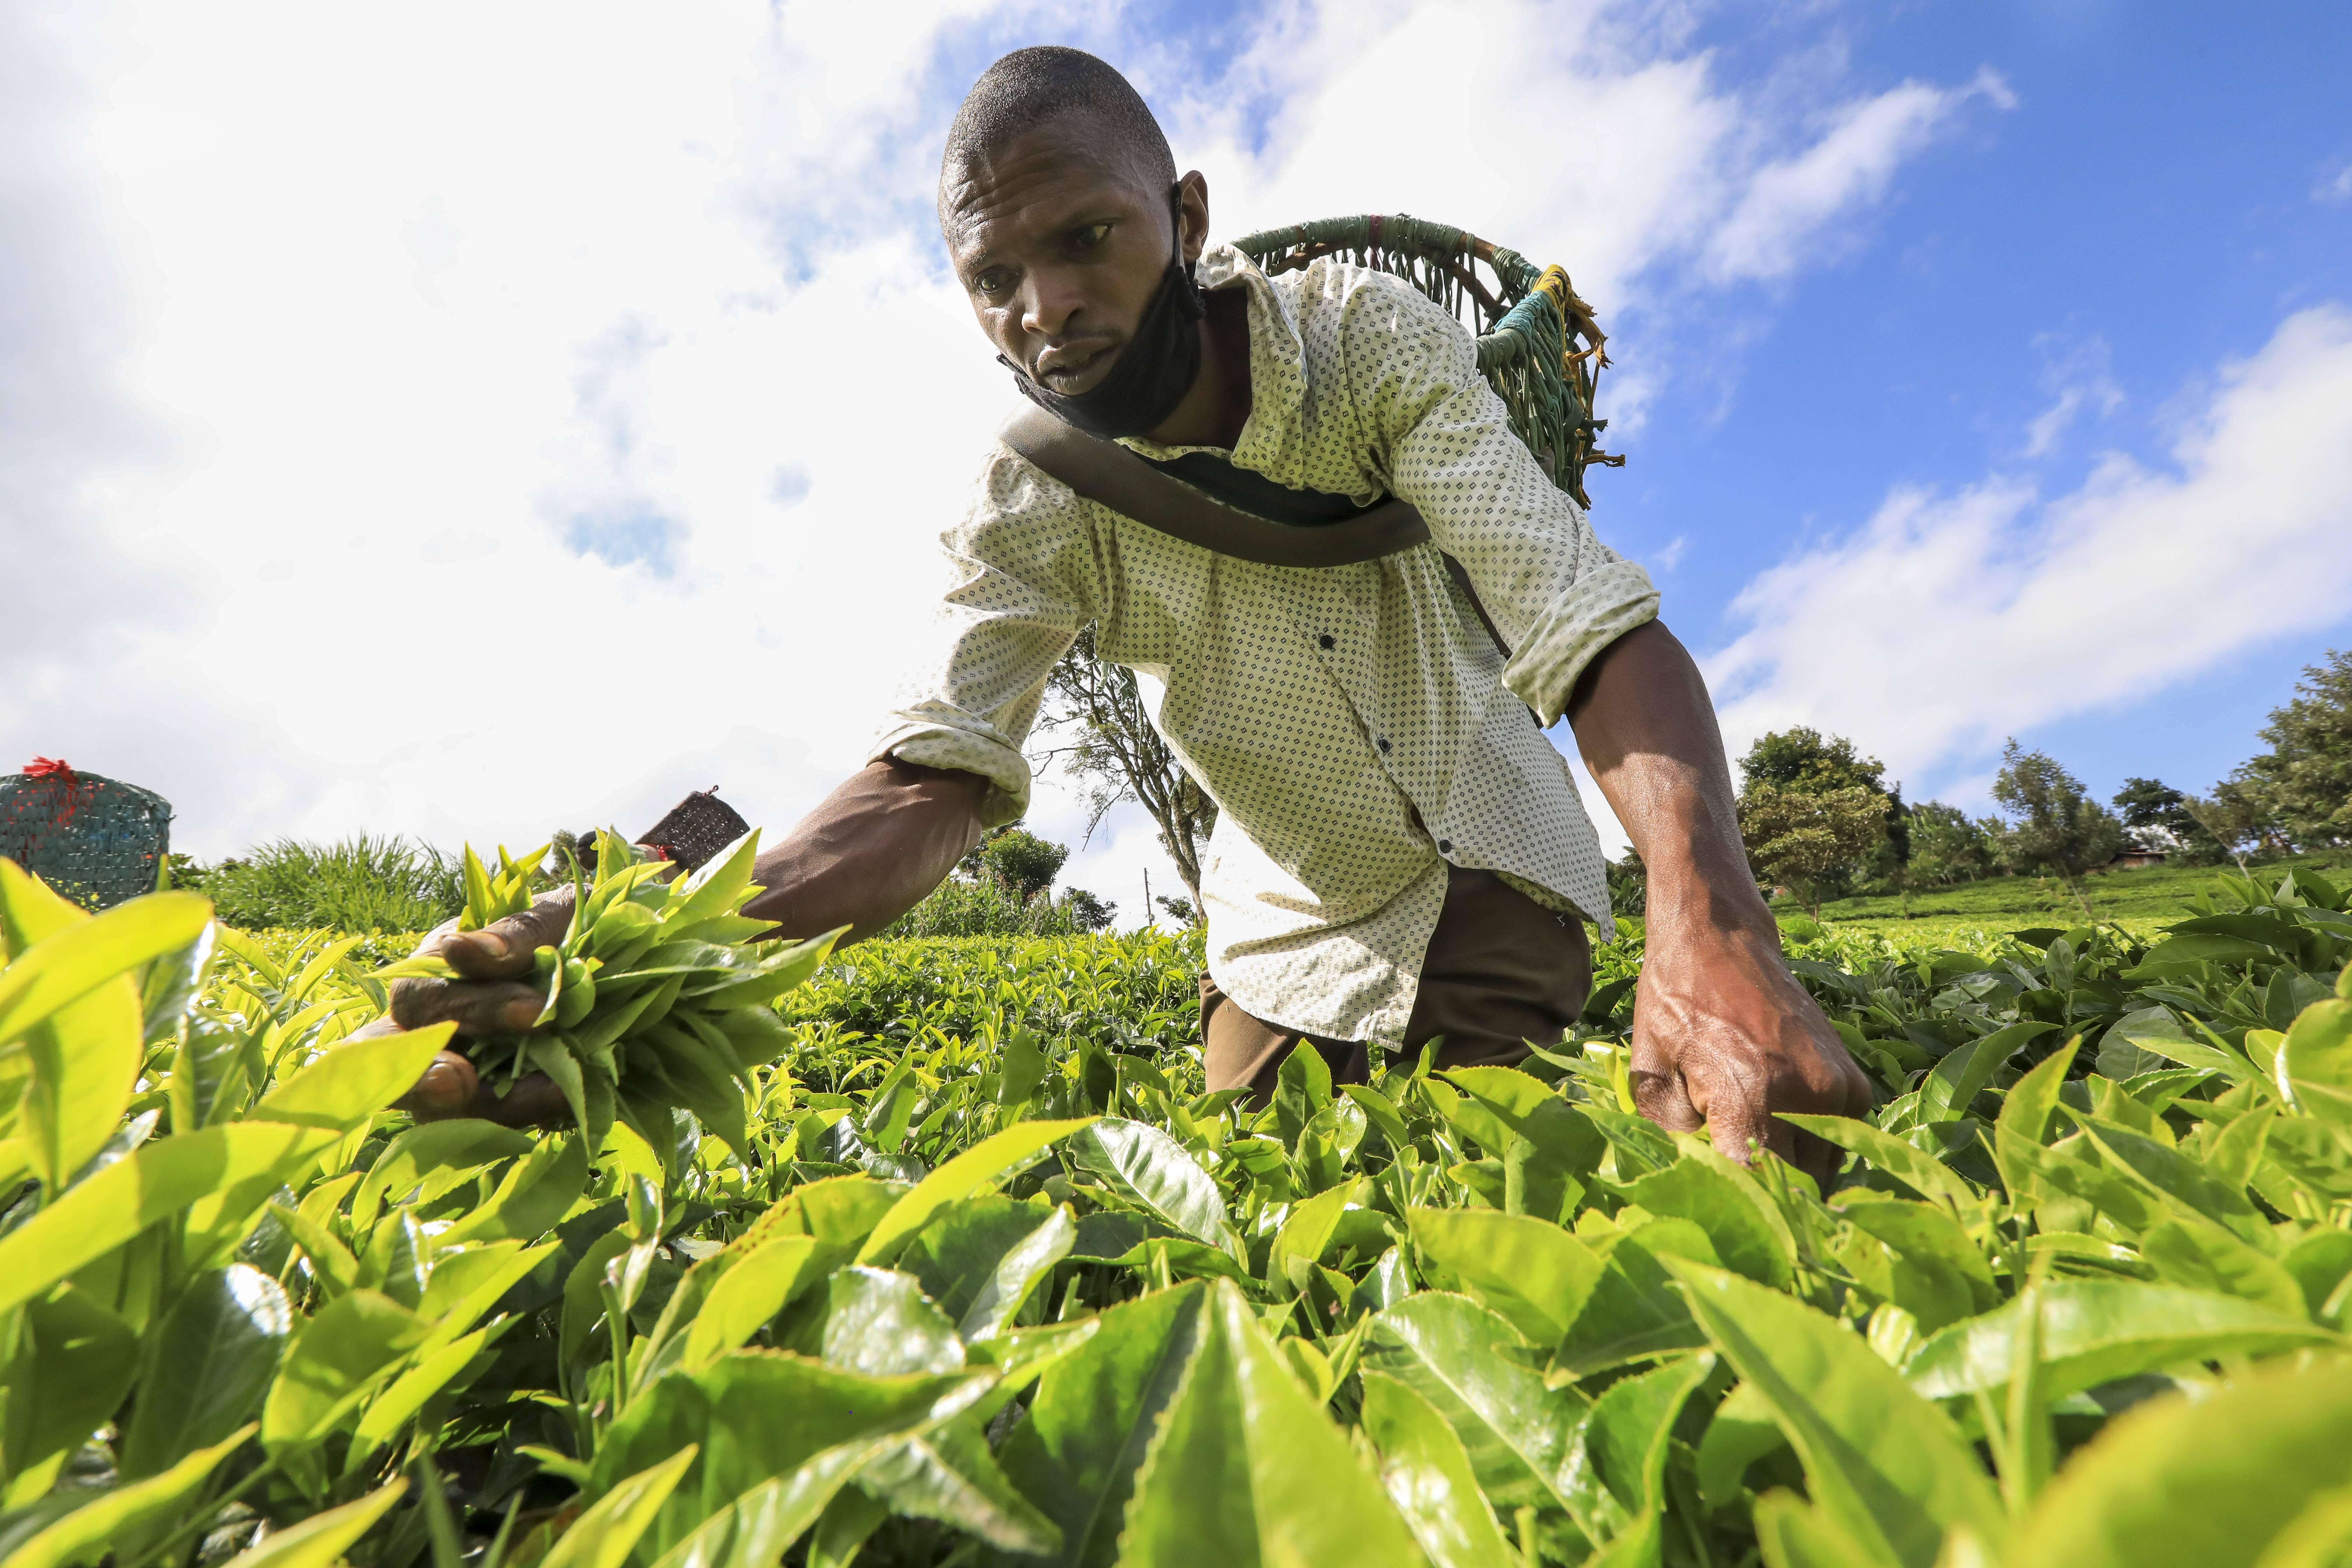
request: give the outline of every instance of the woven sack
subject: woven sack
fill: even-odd
[[[102,910],[156,889],[168,854],[171,806],[152,792],[99,774],[73,770],[62,762],[36,757],[23,772],[0,778],[0,855],[34,873],[62,897],[90,910]]]

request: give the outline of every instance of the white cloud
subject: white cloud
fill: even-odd
[[[530,843],[553,826],[648,820],[685,789],[719,782],[754,820],[782,827],[851,765],[929,615],[935,533],[954,514],[1007,391],[939,269],[929,183],[956,84],[937,78],[947,53],[1058,36],[1133,60],[1190,157],[1215,177],[1221,231],[1350,209],[1423,211],[1571,263],[1587,295],[1616,304],[1674,293],[1682,272],[1743,277],[1795,265],[1984,84],[1759,108],[1687,45],[1675,13],[1594,4],[1300,5],[1268,13],[1229,78],[1202,78],[1184,47],[1121,37],[1118,13],[1026,0],[937,0],[900,7],[623,5],[181,5],[123,0],[43,13],[0,9],[0,768],[37,751],[156,787],[179,807],[178,846],[209,857],[267,837],[371,830]],[[1122,822],[1080,865],[1085,886],[1152,847]],[[1444,76],[1481,84],[1475,118],[1431,104],[1427,82]],[[1040,828],[1075,840],[1078,808],[1046,791]],[[1747,225],[1740,262],[1717,260],[1725,222]]]
[[[2324,203],[2339,203],[2352,200],[2352,162],[2348,162],[2329,174],[2322,177],[2315,185],[2312,199]]]
[[[2161,471],[2110,454],[2078,489],[2045,501],[2027,484],[1996,476],[1953,494],[1899,489],[1853,536],[1806,551],[1752,581],[1734,605],[1751,628],[1706,663],[1734,754],[1760,732],[1799,722],[1848,734],[1906,777],[1981,752],[2010,731],[2150,696],[2233,652],[2281,636],[2341,623],[2352,601],[2352,311],[2330,304],[2293,314],[2252,358],[2222,367],[2209,399]]]
[[[2069,342],[2056,334],[2039,334],[2034,342],[2045,360],[2042,380],[2054,400],[2027,425],[2024,455],[2033,458],[2049,453],[2078,416],[2088,407],[2103,417],[2116,411],[2123,403],[2123,394],[2109,372],[2109,347],[2097,336]]]
[[[1843,106],[1831,116],[1828,130],[1812,145],[1758,170],[1727,220],[1715,230],[1707,250],[1707,267],[1717,279],[1772,279],[1790,274],[1845,212],[1881,200],[1900,163],[1921,150],[1971,100],[1981,97],[2000,109],[2014,107],[2015,98],[1999,75],[1987,68],[1965,87],[1948,89],[1915,81]]]

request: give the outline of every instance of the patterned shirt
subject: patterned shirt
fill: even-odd
[[[1201,864],[1212,975],[1235,1004],[1271,1024],[1329,1037],[1401,1042],[1446,888],[1445,863],[1496,871],[1556,909],[1577,908],[1611,931],[1603,858],[1563,759],[1529,717],[1557,722],[1580,672],[1609,642],[1655,616],[1658,596],[1646,574],[1606,547],[1509,428],[1504,406],[1476,369],[1473,337],[1452,315],[1393,276],[1328,259],[1270,279],[1238,250],[1208,249],[1195,271],[1203,288],[1245,289],[1254,405],[1230,461],[1292,487],[1348,494],[1365,505],[1390,492],[1420,509],[1433,538],[1399,554],[1341,568],[1283,568],[1244,562],[1173,539],[1080,497],[1000,443],[984,462],[969,515],[941,537],[952,573],[942,612],[943,651],[879,735],[869,755],[972,772],[992,781],[982,816],[993,826],[1025,811],[1032,773],[1022,752],[1051,668],[1090,621],[1099,654],[1160,683],[1155,726],[1221,812]],[[1458,558],[1512,656],[1506,662],[1444,566],[1440,550]],[[1194,450],[1129,442],[1149,458]]]

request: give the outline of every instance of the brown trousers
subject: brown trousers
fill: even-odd
[[[1416,1002],[1403,1038],[1408,1054],[1443,1036],[1436,1064],[1444,1068],[1515,1064],[1528,1057],[1527,1041],[1555,1044],[1581,1011],[1591,984],[1590,950],[1581,920],[1549,911],[1488,871],[1450,867],[1446,896],[1423,964]],[[1201,980],[1201,1012],[1206,1085],[1211,1091],[1249,1085],[1259,1101],[1271,1096],[1281,1064],[1303,1040],[1326,1059],[1336,1083],[1369,1081],[1371,1048],[1366,1042],[1328,1039],[1283,1028],[1243,1011],[1204,973]]]

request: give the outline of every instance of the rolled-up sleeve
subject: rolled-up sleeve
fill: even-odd
[[[967,519],[941,536],[950,576],[938,617],[936,648],[875,737],[867,755],[976,773],[991,782],[981,813],[987,826],[1017,820],[1028,808],[1033,772],[1021,748],[1037,717],[1050,669],[1097,611],[1101,571],[1086,503],[1002,447],[992,455]]]
[[[1452,316],[1407,286],[1360,288],[1351,298],[1343,335],[1359,417],[1371,449],[1386,453],[1391,490],[1423,512],[1436,547],[1459,560],[1510,653],[1501,682],[1549,725],[1559,718],[1582,671],[1612,641],[1656,616],[1660,596],[1645,571],[1601,543],[1577,503],[1551,481],[1510,427],[1507,409],[1476,369],[1475,340]]]

